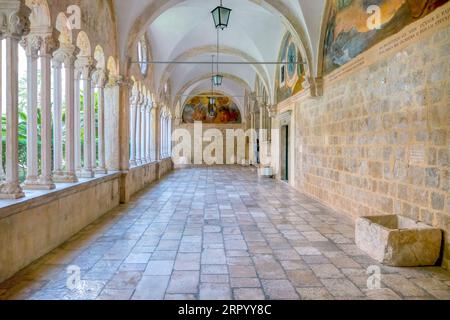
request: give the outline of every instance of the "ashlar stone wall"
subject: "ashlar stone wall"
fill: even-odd
[[[323,97],[306,99],[295,106],[295,186],[302,191],[311,195],[339,211],[347,213],[354,217],[383,214],[399,214],[423,221],[444,230],[445,245],[442,264],[449,269],[450,261],[450,40],[450,28],[447,27],[416,43],[388,58],[333,84],[325,85]]]

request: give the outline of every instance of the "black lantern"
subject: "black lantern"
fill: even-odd
[[[214,20],[215,26],[218,29],[222,29],[222,30],[228,27],[228,24],[230,16],[232,10],[228,8],[223,7],[222,4],[222,0],[220,2],[220,6],[217,7],[211,12]]]
[[[216,98],[214,97],[210,97],[209,100],[209,104],[210,106],[214,106],[216,102]]]
[[[223,77],[222,75],[217,74],[212,77],[212,81],[215,86],[220,86],[222,85]]]

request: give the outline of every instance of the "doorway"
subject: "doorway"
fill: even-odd
[[[281,133],[280,131],[281,139],[281,180],[285,181],[289,181],[289,129],[289,125],[285,125],[281,127]]]

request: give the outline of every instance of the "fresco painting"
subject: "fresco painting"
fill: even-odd
[[[287,63],[278,67],[276,82],[277,94],[277,101],[280,102],[294,95],[302,90],[302,85],[305,75],[305,70],[303,64],[296,64],[297,61],[303,61],[301,54],[294,42],[292,36],[289,34],[284,37],[280,52],[279,60]]]
[[[189,99],[185,104],[183,110],[183,123],[193,123],[197,121],[209,124],[240,124],[242,120],[240,111],[238,107],[231,98],[217,93],[213,93],[205,92]],[[210,105],[208,98],[212,96],[216,97],[216,101],[214,105]]]
[[[332,0],[330,16],[328,20],[325,42],[324,53],[324,74],[328,74],[346,63],[368,49],[390,36],[400,31],[406,26],[419,19],[424,17],[439,7],[448,2],[448,0]],[[367,8],[372,5],[379,5],[381,16],[381,28],[370,30],[367,22],[371,14],[367,13]]]

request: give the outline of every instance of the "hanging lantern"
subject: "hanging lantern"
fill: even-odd
[[[228,8],[223,7],[222,4],[222,0],[220,2],[220,6],[217,7],[211,12],[213,17],[214,22],[216,29],[222,29],[222,30],[228,27],[229,20],[230,16],[232,10]]]
[[[212,77],[212,81],[215,86],[220,86],[222,85],[223,77],[222,75],[217,74]]]
[[[210,97],[209,100],[209,104],[210,106],[214,106],[216,102],[216,98],[214,97]]]

